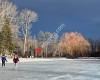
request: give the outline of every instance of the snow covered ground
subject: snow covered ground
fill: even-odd
[[[100,80],[100,60],[98,59],[63,59],[65,58],[61,59],[60,58],[58,59],[20,59],[20,63],[15,67],[13,63],[12,64],[12,59],[8,59],[8,63],[7,63],[5,68],[0,67],[0,80]]]
[[[30,62],[43,61],[53,61],[58,60],[56,61],[61,60],[66,60],[66,58],[19,58],[19,62],[22,63],[26,62]],[[11,58],[7,58],[7,63],[13,63],[13,59]],[[1,62],[0,61],[0,63],[1,63]]]

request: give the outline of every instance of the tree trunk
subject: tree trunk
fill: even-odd
[[[23,56],[27,57],[28,49],[28,45],[27,32],[27,28],[26,30],[26,34],[24,36],[24,52]]]

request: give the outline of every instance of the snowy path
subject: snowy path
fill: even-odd
[[[0,66],[0,80],[100,80],[100,60],[96,59],[98,60],[92,60],[94,59],[86,60],[81,59],[79,60],[75,59],[75,60],[57,59],[59,60],[55,59],[47,59],[49,60],[43,59],[39,59],[37,60],[36,58],[36,60],[24,63],[22,63],[22,62],[17,65],[17,67],[13,67],[15,66],[11,63],[7,63],[5,68],[1,68]]]

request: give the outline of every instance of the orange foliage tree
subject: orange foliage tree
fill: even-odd
[[[79,33],[77,32],[71,32],[63,34],[63,36],[62,36],[60,41],[59,44],[60,52],[65,55],[68,55],[73,57],[84,56],[88,56],[88,52],[89,54],[91,50],[91,45],[88,40]]]

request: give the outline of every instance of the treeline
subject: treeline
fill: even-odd
[[[20,54],[21,56],[25,56],[25,54],[28,48],[27,47],[27,42],[29,37],[31,37],[31,28],[32,28],[31,24],[34,22],[36,22],[37,18],[37,13],[35,13],[35,12],[28,9],[23,9],[19,11],[17,8],[17,6],[13,4],[10,0],[0,0],[0,54],[3,54],[12,55],[13,52],[16,51],[19,53],[18,50],[20,50]]]
[[[38,34],[33,37],[34,38],[29,39],[28,44],[29,44],[27,53],[26,53],[28,57],[32,56],[35,57],[64,57],[71,58],[86,57],[100,57],[100,42],[98,41],[93,41],[84,37],[79,33],[75,32],[64,33],[61,37],[61,38],[50,37],[55,34],[53,33],[40,31]]]
[[[88,39],[84,37],[79,33],[75,32],[64,33],[60,38],[50,37],[55,35],[54,34],[54,33],[40,31],[37,35],[34,35],[34,37],[31,37],[27,38],[27,51],[26,51],[24,56],[23,55],[24,45],[24,41],[23,37],[21,37],[19,36],[16,40],[16,37],[12,37],[11,27],[10,29],[9,24],[9,20],[5,18],[5,23],[0,33],[0,53],[6,53],[7,55],[11,55],[14,51],[18,53],[20,57],[45,57],[45,58],[48,57],[65,57],[70,58],[87,57],[100,57],[100,41],[95,41]]]
[[[100,40],[97,40],[93,41],[95,40],[90,40],[91,45],[92,47],[92,51],[90,55],[92,57],[100,57]]]
[[[85,57],[100,57],[100,40],[96,41],[91,40],[84,37],[84,36],[77,32],[73,32],[65,33],[60,37],[58,37],[58,34],[54,32],[54,33],[49,32],[45,32],[41,31],[37,34],[33,36],[29,34],[33,33],[31,31],[32,25],[31,27],[32,22],[36,22],[36,21],[38,18],[37,13],[36,13],[33,11],[27,9],[21,10],[23,11],[18,11],[16,5],[15,5],[11,2],[8,1],[10,0],[0,0],[0,35],[0,54],[5,54],[11,56],[13,52],[14,52],[18,53],[20,57],[55,57],[66,57],[70,58]],[[34,25],[33,27],[35,27]]]
[[[95,41],[85,38],[84,36],[77,32],[74,32],[64,33],[59,39],[55,39],[53,36],[52,40],[43,46],[43,44],[47,41],[50,36],[51,35],[55,35],[52,33],[48,32],[44,32],[40,31],[40,34],[39,32],[38,36],[36,40],[36,43],[34,44],[39,43],[35,46],[42,48],[43,50],[43,51],[40,56],[41,58],[42,56],[44,57],[65,57],[70,58],[85,57],[100,57],[100,41],[98,40],[99,41]],[[43,56],[44,54],[47,56]]]

